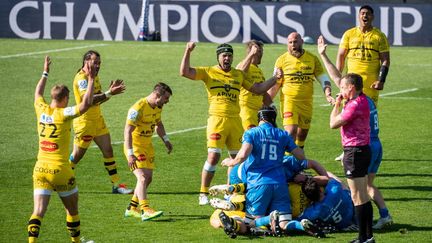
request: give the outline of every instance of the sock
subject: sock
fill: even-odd
[[[70,153],[69,162],[69,163],[72,169],[74,170],[76,166],[76,164],[74,160],[74,156],[71,154]]]
[[[230,190],[231,192],[236,193],[244,193],[246,189],[246,185],[244,183],[240,183],[238,184],[234,184],[230,186]],[[232,187],[232,191],[231,190]]]
[[[119,180],[120,179],[117,173],[116,164],[116,163],[113,157],[111,158],[104,158],[104,162],[105,168],[107,171],[110,177],[111,181],[115,186],[116,184]]]
[[[297,146],[303,149],[305,144],[305,141],[301,141],[297,140],[295,142]]]
[[[367,224],[367,219],[368,217],[366,211],[365,204],[361,204],[363,205],[355,206],[355,212],[359,228],[359,234],[358,239],[361,241],[359,242],[363,242],[367,240],[366,232]]]
[[[383,209],[379,209],[379,213],[381,218],[384,218],[389,216],[389,212],[387,208],[381,208]]]
[[[32,214],[28,222],[28,239],[29,243],[31,243],[35,242],[39,235],[41,225],[42,217],[37,216]]]
[[[149,200],[145,199],[141,200],[139,200],[140,209],[143,210],[145,209],[143,208],[148,208],[149,206]]]
[[[244,211],[245,209],[245,201],[241,202],[231,202],[235,207],[236,211]]]
[[[235,232],[239,232],[240,230],[240,225],[239,224],[235,219],[231,218],[230,219],[232,222],[235,229]]]
[[[266,226],[270,225],[270,216],[266,216],[262,217],[255,219],[255,226],[257,227]]]
[[[200,191],[200,193],[208,194],[209,192],[209,187],[203,186],[201,186]]]
[[[373,237],[373,210],[372,203],[369,201],[368,203],[364,204],[365,209],[365,213],[367,217],[366,226],[366,233],[367,239],[369,239]]]
[[[135,210],[138,206],[139,204],[138,197],[134,195],[133,196],[128,207],[126,208],[129,210]]]
[[[286,231],[304,231],[304,229],[300,222],[296,220],[293,220],[289,221],[286,227]]]
[[[80,219],[79,215],[74,215],[74,216],[67,214],[66,219],[67,231],[68,229],[72,242],[80,242]]]

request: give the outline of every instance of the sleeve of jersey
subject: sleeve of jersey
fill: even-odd
[[[253,138],[252,133],[249,129],[248,131],[246,131],[243,135],[242,143],[246,143],[253,144]]]
[[[39,117],[40,114],[43,106],[46,104],[43,97],[41,96],[37,98],[34,104],[35,112],[36,110],[36,115]]]
[[[78,90],[81,97],[85,94],[86,91],[88,86],[88,82],[85,76],[81,75],[77,77],[76,84],[75,84]]]
[[[134,106],[128,110],[127,120],[127,124],[130,125],[137,127],[137,122],[139,118],[140,114],[136,106]]]
[[[195,80],[204,80],[202,81],[206,82],[208,75],[209,69],[211,68],[207,67],[196,67],[195,69],[196,73]]]
[[[350,121],[354,118],[355,112],[356,109],[358,105],[357,102],[353,101],[348,103],[347,104],[344,108],[341,114],[342,119],[345,121]]]
[[[72,119],[81,115],[79,110],[78,106],[74,106],[70,107],[66,107],[64,110],[63,108],[63,115],[66,121],[68,119]]]
[[[244,72],[240,71],[239,69],[239,72],[241,72],[241,75],[243,78],[242,86],[246,89],[249,90],[253,85],[254,84],[252,79],[248,79]]]
[[[347,49],[348,51],[349,47],[348,32],[345,32],[342,37],[340,44],[339,43],[339,48]]]
[[[379,47],[379,51],[380,53],[385,52],[389,52],[390,47],[389,46],[388,40],[384,33],[381,33]]]

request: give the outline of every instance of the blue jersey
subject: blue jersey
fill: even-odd
[[[296,148],[297,146],[294,141],[288,133],[281,129],[273,127],[270,123],[262,123],[262,124],[246,131],[243,136],[243,143],[250,143],[253,147],[252,152],[244,162],[244,169],[246,172],[246,183],[249,189],[250,188],[261,185],[280,184],[286,184],[286,179],[284,171],[282,168],[283,164],[283,157],[286,151],[290,152]]]
[[[378,115],[376,106],[373,101],[372,99],[367,96],[367,100],[369,105],[370,113],[370,138],[371,140],[378,139],[379,129]]]
[[[325,195],[322,201],[315,202],[305,209],[305,211],[299,216],[298,220],[305,219],[314,220],[318,219],[326,223],[334,225],[339,229],[342,229],[347,227],[354,223],[354,206],[350,195],[349,190],[343,188],[341,183],[333,179],[330,179],[325,189],[324,193]]]
[[[298,174],[304,170],[308,168],[308,161],[306,160],[301,160],[301,161],[297,159],[292,155],[289,156],[285,155],[283,159],[283,166],[287,181],[287,182],[291,182],[294,181],[294,177]]]

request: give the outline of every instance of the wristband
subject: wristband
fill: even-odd
[[[389,68],[386,66],[382,65],[379,72],[379,78],[378,78],[380,82],[385,83],[386,77],[388,73]]]
[[[104,93],[107,99],[108,98],[109,98],[113,96],[111,92],[110,91],[109,89],[108,91],[107,91]]]
[[[130,156],[134,155],[133,148],[129,149],[127,149],[127,153],[129,157]]]
[[[170,141],[168,135],[164,135],[162,138],[164,142],[169,142]]]
[[[44,71],[43,70],[42,77],[48,78],[48,72]]]

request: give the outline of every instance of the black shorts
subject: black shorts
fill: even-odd
[[[368,168],[371,160],[371,156],[370,145],[364,146],[348,146],[344,147],[344,155],[343,159],[344,171],[347,178],[354,178],[363,177],[368,174]]]

